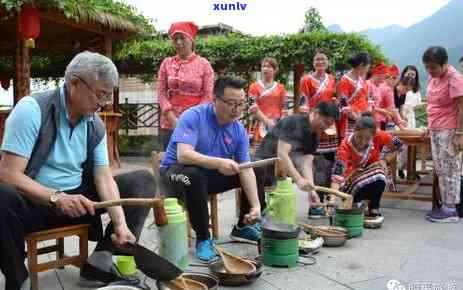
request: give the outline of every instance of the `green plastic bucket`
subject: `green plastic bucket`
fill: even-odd
[[[349,209],[336,209],[336,213],[334,218],[334,222],[336,226],[345,227],[349,232],[349,238],[361,236],[363,232],[364,214],[364,206]]]
[[[262,259],[263,264],[269,266],[275,266],[296,267],[299,255],[299,247],[297,238],[291,239],[273,239],[262,236],[261,243],[261,247]]]

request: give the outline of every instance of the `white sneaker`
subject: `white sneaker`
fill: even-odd
[[[380,214],[376,214],[372,216],[365,216],[364,219],[364,227],[367,228],[372,229],[376,229],[381,227],[384,221],[384,217]]]

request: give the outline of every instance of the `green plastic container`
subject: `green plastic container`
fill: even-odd
[[[269,217],[277,221],[284,222],[290,224],[296,224],[296,196],[291,179],[287,178],[288,179],[277,181],[277,185],[274,192],[267,193],[267,207],[265,211]]]
[[[263,236],[261,241],[261,245],[262,261],[264,265],[271,266],[277,266],[296,267],[299,255],[299,247],[297,238],[291,239],[273,239],[267,238]]]
[[[349,238],[361,236],[363,232],[364,214],[364,206],[360,206],[362,207],[358,207],[350,209],[336,209],[334,220],[336,226],[345,227],[349,232]]]
[[[116,259],[116,265],[119,272],[122,276],[129,276],[134,275],[137,271],[136,264],[133,256],[118,256]]]
[[[188,257],[187,221],[185,212],[176,198],[166,198],[164,201],[164,205],[167,217],[168,224],[159,228],[160,244],[159,251],[159,255],[173,263],[183,270],[185,270],[189,264]]]

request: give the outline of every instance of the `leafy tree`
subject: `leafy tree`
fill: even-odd
[[[326,29],[324,25],[323,26],[322,18],[319,12],[316,8],[312,6],[305,12],[304,19],[304,25],[302,29],[302,32],[307,33],[309,33],[317,31],[326,31]]]

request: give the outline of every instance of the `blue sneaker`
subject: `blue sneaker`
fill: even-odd
[[[262,227],[260,222],[259,222],[257,223],[256,223],[253,225],[258,232],[259,230],[260,234],[262,231]]]
[[[309,207],[308,218],[311,219],[319,219],[325,217],[325,211],[323,207],[311,207],[310,209]]]
[[[234,226],[230,235],[230,238],[235,241],[239,241],[257,244],[258,240],[260,240],[262,231],[261,227],[259,223],[252,225],[246,225],[242,227],[240,227],[237,225]]]
[[[210,239],[196,242],[196,255],[198,259],[204,262],[208,263],[216,259],[217,259],[217,255],[214,249],[213,245],[213,241],[210,237]]]

